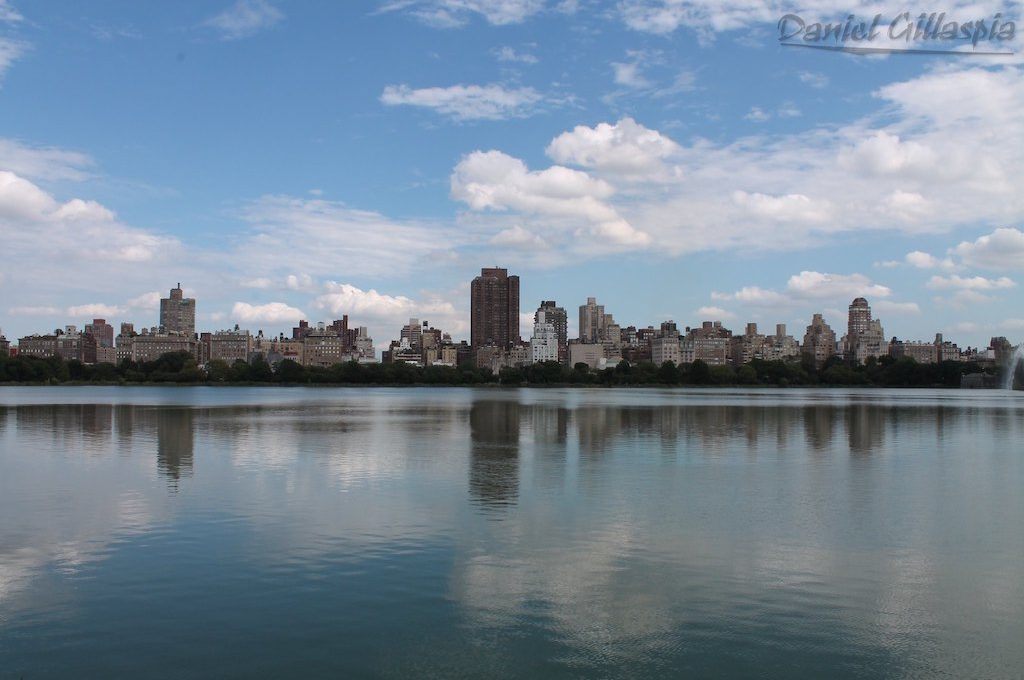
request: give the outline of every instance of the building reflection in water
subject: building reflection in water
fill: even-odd
[[[519,491],[519,464],[520,404],[514,401],[487,400],[474,402],[469,413],[471,444],[469,472],[469,487],[471,498],[485,510],[498,511],[517,503]]]
[[[157,438],[157,461],[158,469],[168,480],[169,485],[176,490],[179,480],[183,477],[191,477],[193,472],[194,440],[194,417],[193,410],[188,408],[172,408],[164,407],[156,410]]]
[[[847,407],[845,411],[847,432],[851,454],[869,454],[884,445],[886,423],[885,418],[886,410],[879,405],[855,404]]]

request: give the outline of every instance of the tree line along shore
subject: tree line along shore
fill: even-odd
[[[620,362],[615,368],[593,370],[583,363],[570,367],[553,361],[516,368],[504,368],[498,373],[471,365],[419,367],[404,363],[364,364],[349,362],[327,367],[307,367],[286,359],[273,366],[259,358],[251,363],[212,361],[204,367],[197,364],[191,353],[169,353],[152,362],[86,365],[76,360],[27,357],[0,358],[0,384],[56,384],[317,385],[486,385],[673,386],[677,385],[720,386],[846,386],[959,388],[964,375],[982,373],[986,370],[974,362],[949,361],[933,364],[918,364],[914,359],[883,357],[858,366],[835,356],[819,368],[810,359],[797,362],[755,360],[740,366],[711,366],[699,360],[687,365]]]

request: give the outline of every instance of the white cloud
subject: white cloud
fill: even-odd
[[[50,306],[16,306],[8,309],[8,313],[15,316],[20,316],[24,315],[33,316],[55,316],[61,314],[63,310]]]
[[[755,286],[748,286],[742,288],[734,293],[711,292],[711,296],[713,300],[734,300],[748,305],[757,306],[764,306],[769,307],[788,304],[792,301],[787,296],[772,290],[765,289]]]
[[[653,93],[655,97],[665,97],[698,90],[697,81],[697,75],[693,70],[685,69],[678,73],[669,86],[657,90]]]
[[[975,309],[980,305],[992,302],[996,299],[975,289],[962,289],[957,291],[947,298],[936,298],[937,304],[947,304],[959,309]]]
[[[383,338],[397,337],[401,326],[414,317],[421,321],[428,320],[434,325],[454,334],[466,331],[465,313],[458,312],[453,304],[434,295],[418,301],[406,296],[381,293],[374,289],[365,290],[353,285],[329,281],[324,286],[324,292],[313,301],[313,307],[338,317],[346,313],[353,319],[358,319],[360,324],[376,327],[374,332],[378,345],[387,346]]]
[[[262,289],[267,289],[272,288],[274,284],[272,279],[265,277],[258,277],[256,278],[241,280],[240,285],[245,288]]]
[[[219,14],[210,18],[203,22],[202,26],[219,31],[224,40],[235,40],[248,37],[275,25],[284,19],[284,14],[268,0],[239,0]]]
[[[501,62],[513,63],[534,64],[538,63],[539,59],[535,55],[524,52],[520,52],[509,46],[503,46],[493,52],[497,60]]]
[[[292,323],[306,317],[303,311],[282,302],[273,302],[257,305],[241,302],[235,302],[231,312],[231,318],[241,323]]]
[[[577,126],[571,131],[560,134],[547,147],[546,154],[558,163],[578,166],[613,175],[646,180],[675,176],[677,170],[666,165],[666,161],[681,153],[681,148],[673,140],[657,131],[645,127],[628,116],[613,124],[601,123],[593,127]]]
[[[798,75],[801,82],[813,88],[821,89],[827,87],[829,83],[829,78],[824,74],[816,72],[803,71]]]
[[[912,234],[940,232],[986,222],[1013,222],[1024,219],[1024,157],[1009,150],[1024,147],[1024,119],[1006,112],[1024,109],[1024,71],[1015,68],[994,70],[946,66],[913,79],[888,85],[874,93],[883,106],[863,118],[837,127],[822,126],[789,134],[758,134],[721,144],[698,138],[680,146],[670,160],[677,177],[664,186],[660,183],[619,192],[610,201],[635,228],[651,235],[652,243],[673,255],[710,250],[764,249],[789,250],[819,246],[844,233],[883,230]],[[617,187],[618,179],[596,168],[593,175]],[[990,130],[999,130],[1000,143],[992,143]]]
[[[764,122],[770,119],[771,115],[759,107],[756,106],[751,108],[749,112],[743,117],[746,119],[755,122]]]
[[[881,300],[872,303],[874,312],[881,314],[889,314],[898,316],[903,315],[919,315],[921,310],[918,304],[914,302],[897,302],[889,300]]]
[[[0,0],[0,22],[4,23],[13,24],[19,23],[23,21],[23,17],[13,6],[9,0]]]
[[[949,276],[933,276],[926,284],[928,288],[938,290],[962,290],[987,291],[1012,288],[1016,286],[1015,282],[1005,276],[997,279],[988,279],[980,276],[970,277],[962,277],[957,275]]]
[[[503,25],[520,23],[545,9],[545,0],[391,0],[382,5],[381,11],[404,11],[429,25],[441,28],[451,28],[466,25],[469,16],[476,15],[493,25]]]
[[[990,269],[1003,270],[1024,270],[1024,232],[1014,228],[999,228],[990,234],[982,236],[973,242],[961,242],[952,252],[963,260],[968,265]]]
[[[300,271],[312,277],[336,276],[338,263],[344,263],[347,274],[355,276],[385,276],[434,265],[439,259],[438,255],[465,244],[472,235],[443,223],[411,220],[392,220],[379,213],[352,209],[340,203],[325,200],[284,196],[264,196],[242,209],[241,218],[250,224],[251,233],[242,237],[228,259],[250,274],[285,282],[288,275]]]
[[[483,85],[455,85],[447,87],[433,87],[414,89],[404,84],[386,86],[380,98],[381,103],[389,106],[406,105],[428,108],[458,121],[479,120],[501,120],[532,115],[544,97],[531,87],[510,88],[497,84]]]
[[[0,38],[0,81],[13,63],[25,53],[28,48],[27,44],[19,40],[7,38]]]
[[[175,239],[128,227],[118,222],[113,212],[96,202],[76,198],[62,203],[33,183],[11,172],[0,170],[0,233],[5,245],[0,261],[50,261],[53,255],[131,263],[152,260],[157,253],[176,249],[179,244]],[[36,233],[45,229],[46,239],[39,239]]]
[[[542,237],[518,225],[512,227],[501,231],[490,239],[490,244],[516,249],[521,249],[530,251],[539,250],[547,250],[550,246]]]
[[[859,296],[870,297],[887,297],[891,295],[891,289],[885,286],[874,283],[867,277],[859,273],[844,275],[811,271],[803,271],[798,274],[791,276],[787,283],[786,289],[789,293],[805,299],[852,299]]]
[[[955,263],[949,258],[940,259],[928,253],[921,251],[912,251],[905,256],[905,262],[909,265],[921,269],[935,269],[952,270],[956,268]]]
[[[641,63],[634,61],[632,62],[614,62],[611,64],[614,74],[614,83],[622,85],[632,88],[643,88],[650,87],[652,83],[641,74]]]
[[[462,158],[451,176],[451,197],[465,203],[474,211],[514,211],[563,221],[563,229],[568,228],[588,247],[616,250],[646,247],[650,240],[649,236],[635,229],[606,201],[614,191],[609,183],[594,178],[584,172],[555,165],[544,170],[530,171],[524,162],[498,151],[477,151]]]
[[[908,174],[922,176],[926,176],[934,171],[934,165],[937,160],[935,152],[923,144],[911,141],[901,141],[899,136],[879,130],[855,146],[842,149],[838,159],[841,166],[848,170],[876,175]]]
[[[297,275],[293,274],[287,276],[285,281],[287,289],[298,291],[310,291],[314,289],[314,283],[312,277],[308,274],[302,273]]]
[[[752,215],[775,222],[790,223],[804,223],[817,224],[824,220],[830,219],[833,209],[829,202],[822,200],[816,201],[803,194],[790,194],[779,196],[775,196],[759,193],[749,194],[743,191],[735,191],[732,197],[733,201],[744,208]]]
[[[694,313],[698,318],[709,320],[728,320],[735,319],[736,315],[720,307],[714,306],[705,306],[697,309]]]
[[[86,179],[93,162],[91,158],[82,153],[51,147],[32,147],[12,139],[0,139],[0,167],[19,176],[34,180],[69,180],[76,181]]]
[[[66,311],[67,315],[73,317],[102,318],[107,318],[122,314],[125,310],[118,306],[99,303],[92,303],[68,307]]]
[[[779,118],[793,118],[802,116],[802,112],[796,104],[792,102],[784,102],[777,110],[777,114]]]
[[[157,291],[152,291],[133,298],[127,302],[127,307],[130,309],[144,311],[158,311],[161,298],[161,294]]]

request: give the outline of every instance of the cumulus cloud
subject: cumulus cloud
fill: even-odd
[[[790,277],[783,292],[756,286],[746,286],[732,293],[724,292],[711,292],[711,299],[721,301],[735,301],[747,306],[765,309],[826,301],[836,303],[848,301],[856,297],[887,298],[893,293],[889,287],[875,283],[862,274],[837,274],[805,270]]]
[[[258,305],[242,302],[236,302],[232,309],[231,318],[241,323],[292,323],[305,318],[305,314],[299,309],[282,302],[272,302]]]
[[[518,225],[512,227],[501,231],[490,239],[490,243],[494,245],[517,249],[532,250],[546,250],[551,246],[540,236]]]
[[[560,166],[553,166],[544,170],[530,171],[524,162],[501,151],[475,151],[464,157],[455,168],[450,181],[452,198],[463,202],[473,211],[513,211],[562,220],[569,225],[574,236],[590,241],[590,245],[615,249],[643,248],[650,242],[649,236],[633,228],[607,201],[614,191],[611,185],[584,172]]]
[[[0,257],[0,261],[49,261],[48,255],[58,254],[90,259],[132,263],[150,261],[158,252],[172,250],[179,245],[175,239],[132,228],[120,223],[112,211],[94,201],[75,199],[62,203],[33,183],[9,171],[0,171],[0,235],[4,240],[4,253]],[[38,239],[37,232],[45,229],[46,239]]]
[[[372,289],[366,290],[350,284],[330,281],[323,286],[324,292],[315,298],[313,307],[336,316],[346,314],[375,329],[373,333],[381,338],[397,336],[399,328],[414,316],[421,321],[428,320],[434,325],[453,333],[462,333],[467,330],[464,311],[460,313],[452,303],[435,295],[418,300],[402,295],[391,295]]]
[[[1024,145],[1024,121],[1007,112],[1024,109],[1024,72],[1011,68],[997,69],[949,67],[880,88],[873,94],[882,104],[878,112],[838,127],[820,127],[796,133],[756,135],[721,144],[698,138],[676,146],[671,155],[674,178],[657,169],[650,172],[660,181],[615,195],[610,201],[635,228],[650,235],[653,243],[672,255],[709,250],[727,251],[747,248],[789,250],[821,245],[848,231],[887,230],[910,234],[933,233],[987,221],[1014,221],[1024,218],[1024,196],[1017,189],[1024,180],[1024,157],[1009,150]],[[593,175],[619,187],[622,180],[595,167]],[[993,143],[989,130],[1000,130],[1000,143]],[[635,172],[630,180],[644,178],[643,172]]]
[[[805,270],[789,278],[786,288],[787,292],[802,298],[829,299],[851,299],[859,296],[870,297],[888,297],[892,292],[890,288],[873,282],[867,277],[859,273],[844,275]]]
[[[912,251],[905,256],[905,262],[911,266],[921,269],[938,269],[951,270],[956,268],[955,263],[949,258],[940,259],[928,253],[921,251]]]
[[[406,105],[427,108],[458,121],[481,120],[500,120],[529,116],[536,112],[543,96],[531,87],[509,88],[499,84],[479,85],[455,85],[447,87],[431,87],[414,89],[404,84],[386,86],[380,98],[381,102],[388,106]]]
[[[989,234],[980,237],[973,242],[962,242],[951,251],[969,265],[988,269],[1003,270],[1024,270],[1024,232],[1014,228],[1000,228]]]
[[[235,3],[220,13],[204,21],[203,26],[218,31],[224,40],[235,40],[248,37],[275,25],[285,18],[283,12],[267,0],[237,0]]]
[[[314,282],[312,278],[309,274],[302,273],[300,274],[292,274],[287,276],[285,281],[287,289],[298,291],[310,291],[314,289]]]
[[[774,306],[782,304],[787,304],[791,301],[787,296],[772,290],[764,289],[757,286],[746,286],[733,293],[714,292],[710,293],[713,300],[734,300],[746,304],[756,306]]]
[[[626,117],[613,124],[601,123],[593,127],[577,126],[572,130],[562,133],[551,141],[546,150],[547,156],[559,164],[574,165],[617,176],[647,180],[671,177],[677,175],[677,169],[669,165],[670,160],[681,153],[681,149],[675,141],[657,131],[647,128],[630,117]]]

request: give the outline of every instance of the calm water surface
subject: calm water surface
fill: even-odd
[[[997,391],[332,389],[216,388],[6,388],[0,388],[0,678],[637,677],[1021,678],[1024,673],[1024,395]]]

